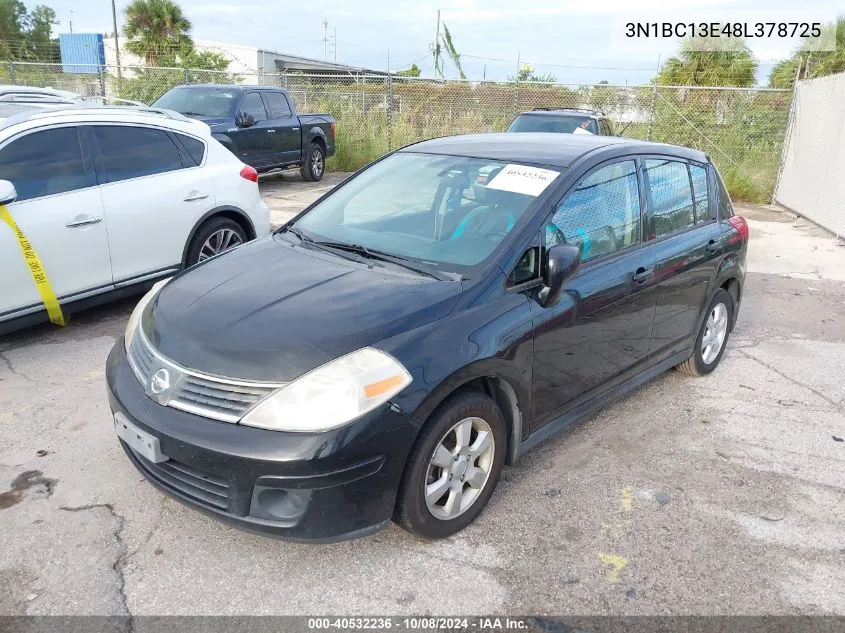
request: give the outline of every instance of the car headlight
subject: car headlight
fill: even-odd
[[[410,374],[401,364],[388,354],[371,348],[364,348],[334,360],[311,371],[278,390],[246,414],[239,422],[243,425],[281,431],[307,432],[324,431],[344,425],[384,403],[400,391],[412,381]]]
[[[141,316],[145,308],[161,289],[169,280],[169,278],[156,282],[150,289],[140,300],[130,316],[125,332],[124,342],[126,351],[128,352],[130,345],[139,324]]]

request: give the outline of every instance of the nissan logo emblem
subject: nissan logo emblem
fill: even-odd
[[[159,394],[170,388],[170,377],[167,369],[161,368],[151,377],[150,388],[154,394]]]

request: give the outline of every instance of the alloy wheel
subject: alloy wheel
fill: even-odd
[[[466,512],[478,499],[488,482],[493,465],[495,452],[495,439],[490,425],[480,417],[470,417],[459,420],[439,441],[430,460],[424,486],[424,495],[427,507],[434,517],[441,520],[451,520]]]
[[[211,234],[203,244],[197,261],[201,262],[238,245],[242,243],[241,237],[233,230],[228,228],[223,228]]]
[[[322,152],[318,149],[314,149],[311,156],[312,174],[316,177],[321,177],[323,170],[323,157]]]
[[[703,362],[708,365],[715,361],[721,350],[726,337],[728,326],[728,310],[724,303],[717,303],[711,311],[706,322],[704,334],[701,343],[701,352]]]

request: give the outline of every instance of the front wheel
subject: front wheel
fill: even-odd
[[[303,180],[313,182],[322,180],[325,168],[325,153],[321,145],[317,143],[310,143],[305,157],[305,161],[301,167],[300,172]]]
[[[677,366],[680,371],[691,376],[702,376],[708,374],[714,370],[720,361],[725,350],[730,332],[734,309],[734,302],[732,296],[725,289],[721,289],[716,292],[708,306],[705,318],[695,342],[692,357]]]
[[[189,267],[246,242],[247,238],[245,231],[237,222],[225,217],[216,217],[205,222],[197,231],[189,247],[185,264]]]
[[[423,429],[409,458],[403,478],[397,505],[398,518],[403,527],[416,535],[427,538],[443,538],[456,533],[471,523],[486,506],[496,486],[504,464],[507,447],[505,422],[500,410],[492,399],[480,392],[466,392],[453,397],[440,409]]]

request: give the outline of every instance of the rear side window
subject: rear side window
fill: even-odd
[[[177,133],[175,135],[185,148],[195,165],[201,165],[204,157],[205,149],[205,144],[201,141],[192,137]]]
[[[269,92],[263,92],[269,113],[270,118],[287,118],[291,116],[292,112],[287,100],[283,94],[278,92]]]
[[[267,119],[265,108],[260,94],[256,92],[252,92],[245,95],[241,103],[240,112],[248,114],[253,118],[255,122],[262,121]]]
[[[723,220],[726,220],[734,215],[734,212],[730,198],[723,181],[721,177],[715,169],[716,175],[716,181],[718,184],[718,217]]]
[[[693,200],[689,175],[686,163],[662,159],[645,159],[647,180],[650,189],[653,211],[655,233],[658,237],[693,226],[695,222],[693,207]]]
[[[100,150],[95,161],[99,183],[103,184],[181,169],[183,167],[177,147],[166,132],[159,129],[131,126],[93,126],[93,132]]]
[[[546,248],[563,243],[577,244],[581,250],[583,262],[614,253],[639,243],[641,238],[640,222],[641,212],[635,161],[630,160],[614,163],[599,169],[582,181],[558,206],[545,230]]]
[[[695,223],[705,222],[710,220],[708,187],[707,184],[707,172],[706,168],[696,165],[690,164],[689,169],[693,187]]]
[[[0,151],[0,178],[14,183],[20,201],[81,189],[87,186],[78,135],[76,127],[65,127],[41,131],[28,134],[11,142]]]

